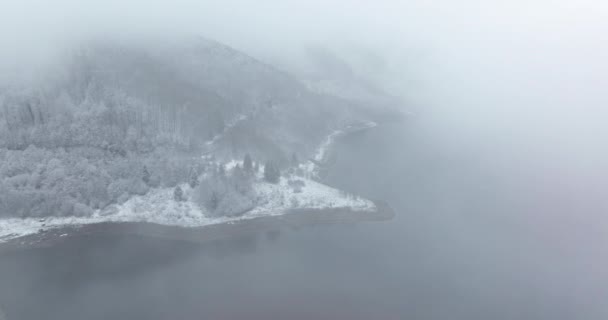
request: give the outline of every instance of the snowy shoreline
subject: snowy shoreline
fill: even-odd
[[[77,238],[82,239],[88,237],[146,237],[203,244],[219,240],[251,234],[256,234],[286,228],[297,228],[306,226],[349,223],[368,221],[383,221],[392,219],[394,215],[393,211],[386,203],[378,202],[375,211],[354,211],[349,208],[317,209],[293,209],[278,215],[270,213],[249,218],[195,227],[184,228],[180,226],[159,224],[150,222],[103,222],[81,225],[66,225],[45,231],[13,239],[0,244],[0,255],[24,249],[45,248],[68,242],[72,239]]]
[[[343,128],[336,130],[329,134],[321,145],[320,145],[315,154],[308,162],[300,166],[311,178],[319,178],[319,168],[326,160],[331,147],[339,137],[342,137],[346,135],[374,128],[379,125],[373,121],[363,122],[349,125]]]
[[[256,183],[255,189],[258,194],[260,204],[246,214],[236,217],[211,217],[197,204],[191,200],[178,202],[173,199],[173,188],[151,190],[147,195],[133,197],[121,205],[114,205],[103,210],[99,210],[90,217],[64,217],[30,218],[22,219],[16,218],[0,220],[0,243],[27,236],[69,226],[75,227],[103,223],[126,223],[130,222],[151,223],[160,225],[187,228],[196,228],[269,216],[280,216],[295,210],[304,210],[345,209],[364,212],[372,212],[376,211],[376,206],[372,201],[348,195],[338,190],[305,178],[305,185],[299,193],[294,193],[288,185],[288,179],[283,177],[277,185],[263,182]],[[187,185],[183,185],[186,195],[192,198],[192,190]]]
[[[97,210],[91,217],[74,217],[18,218],[0,219],[0,244],[25,237],[65,228],[73,228],[106,223],[148,223],[170,227],[195,228],[249,220],[264,217],[283,216],[297,211],[316,210],[331,210],[340,209],[355,212],[377,212],[378,208],[374,202],[351,195],[308,178],[295,176],[291,177],[282,177],[279,183],[275,184],[259,181],[253,185],[258,197],[258,205],[244,215],[232,217],[213,217],[194,201],[193,191],[186,183],[180,186],[185,192],[186,201],[174,201],[173,188],[153,189],[145,195],[133,197],[121,205],[112,205],[102,210]],[[330,134],[319,148],[314,157],[315,162],[321,163],[337,137],[378,126],[373,122],[364,122],[345,127]],[[289,185],[289,180],[295,178],[304,182],[303,188],[296,193]],[[304,169],[310,176],[317,177],[317,163],[311,162]],[[60,233],[59,237],[68,236]]]

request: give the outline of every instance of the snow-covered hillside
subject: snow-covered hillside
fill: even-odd
[[[183,201],[176,201],[173,188],[153,188],[145,194],[132,197],[122,204],[115,204],[96,211],[90,216],[82,217],[71,216],[67,217],[25,218],[16,218],[0,219],[0,243],[17,238],[67,226],[77,226],[108,222],[142,222],[163,225],[193,228],[266,216],[274,216],[286,214],[295,209],[324,209],[347,208],[354,211],[373,211],[377,209],[373,202],[328,186],[309,178],[291,174],[281,177],[277,184],[264,181],[263,166],[254,174],[252,187],[256,205],[241,216],[216,216],[195,200],[197,190],[192,188],[186,183],[179,186],[183,192]],[[324,161],[331,146],[339,136],[357,131],[376,127],[376,122],[365,122],[347,126],[330,134],[319,147],[312,160],[300,165],[300,171],[309,177],[316,177],[318,165]],[[229,174],[244,166],[243,161],[233,160],[223,163],[211,159],[206,155],[202,158],[217,167],[222,166]]]
[[[357,102],[310,89],[294,76],[254,59],[243,53],[211,40],[179,38],[168,41],[145,39],[137,41],[94,40],[75,47],[65,59],[60,59],[52,76],[40,76],[40,82],[17,86],[0,84],[0,242],[54,228],[109,222],[146,222],[170,226],[197,227],[257,217],[289,213],[291,209],[323,209],[376,210],[373,203],[329,187],[315,181],[332,145],[337,138],[347,133],[376,126],[368,111],[362,111]],[[249,159],[247,164],[230,159]]]
[[[348,194],[314,181],[298,177],[304,184],[295,189],[289,185],[290,178],[283,177],[278,184],[273,184],[262,181],[256,181],[254,187],[257,198],[258,204],[254,209],[239,217],[210,217],[207,211],[192,200],[194,191],[186,184],[182,186],[186,201],[174,201],[173,188],[155,189],[142,196],[136,196],[121,205],[114,205],[102,210],[98,210],[90,217],[50,217],[43,219],[28,218],[24,219],[0,219],[0,243],[13,239],[41,232],[45,230],[70,226],[75,226],[107,222],[143,222],[192,228],[265,216],[273,216],[285,214],[290,214],[291,209],[317,209],[348,208],[355,211],[372,211],[377,210],[373,202]]]
[[[96,211],[156,188],[173,187],[188,180],[191,175],[206,170],[200,158],[201,153],[223,161],[249,155],[257,161],[272,161],[282,168],[293,164],[293,155],[300,159],[318,158],[314,153],[331,132],[350,123],[366,121],[371,118],[354,107],[353,102],[308,90],[297,78],[233,49],[210,40],[177,38],[164,41],[157,39],[141,39],[137,41],[93,40],[65,51],[70,54],[56,62],[56,71],[49,75],[41,70],[40,81],[18,85],[0,83],[0,217],[90,216]]]

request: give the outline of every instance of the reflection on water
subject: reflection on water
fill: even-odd
[[[0,302],[11,319],[406,319],[607,319],[605,299],[608,295],[607,252],[598,243],[606,239],[593,226],[593,216],[583,214],[593,203],[578,202],[578,195],[566,196],[556,185],[543,183],[550,177],[533,159],[495,145],[470,145],[447,135],[435,135],[431,126],[412,120],[405,124],[394,124],[344,138],[337,144],[327,178],[333,184],[368,197],[387,200],[397,211],[397,219],[388,222],[286,229],[210,244],[203,247],[182,243],[133,238],[89,239],[50,250],[29,252],[2,258],[0,262]]]

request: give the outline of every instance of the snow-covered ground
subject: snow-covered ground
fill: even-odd
[[[312,180],[298,177],[288,178],[282,177],[278,184],[274,184],[262,182],[256,183],[255,187],[259,200],[258,205],[255,209],[248,213],[248,216],[252,216],[270,214],[282,214],[289,209],[299,209],[303,208],[316,209],[343,208],[349,208],[356,211],[374,211],[376,208],[373,202],[353,195],[349,195],[343,192]],[[304,184],[298,193],[289,185],[289,179],[302,181]]]
[[[97,211],[92,217],[50,217],[43,219],[28,218],[24,219],[0,219],[0,243],[16,238],[37,233],[38,231],[69,226],[75,226],[106,222],[145,222],[171,226],[192,227],[197,227],[265,216],[274,216],[288,213],[288,209],[306,209],[348,208],[358,211],[372,211],[376,209],[374,202],[345,194],[338,190],[308,179],[297,177],[287,178],[283,177],[278,184],[272,184],[258,180],[254,185],[259,205],[243,216],[237,217],[211,217],[197,204],[190,200],[179,202],[175,201],[173,195],[173,188],[161,189],[154,189],[145,195],[133,197],[122,205],[114,205],[103,210]],[[301,180],[304,184],[299,192],[295,192],[294,188],[288,184],[290,180]],[[186,199],[193,199],[192,191],[187,184],[182,186]]]
[[[353,196],[310,179],[298,176],[282,177],[277,184],[266,183],[263,179],[260,171],[254,185],[257,205],[254,209],[239,217],[213,217],[192,200],[194,191],[187,184],[181,185],[187,201],[174,201],[173,188],[155,189],[142,196],[136,196],[120,205],[114,205],[96,212],[91,217],[50,217],[42,219],[30,218],[22,218],[0,219],[0,243],[20,237],[37,233],[42,230],[107,222],[146,222],[169,226],[198,227],[266,216],[273,216],[285,214],[291,209],[318,209],[347,208],[357,211],[374,211],[376,207],[372,201]],[[362,122],[345,127],[330,134],[321,145],[311,161],[300,166],[311,178],[316,178],[318,171],[318,165],[326,160],[328,151],[338,136],[374,127],[378,124],[371,122]],[[242,166],[242,161],[234,160],[224,164],[226,170],[231,170],[238,165]],[[230,128],[247,118],[246,116],[239,116],[226,127]],[[299,180],[300,187],[294,187],[293,182]],[[213,144],[219,136],[209,142]]]

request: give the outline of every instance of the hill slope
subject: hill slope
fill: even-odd
[[[366,120],[366,116],[353,107],[355,102],[313,92],[289,75],[226,46],[203,38],[185,39],[181,38],[168,41],[92,41],[72,50],[63,61],[58,61],[53,74],[42,77],[45,81],[23,87],[5,86],[0,89],[0,217],[32,217],[65,216],[91,217],[110,206],[123,204],[135,196],[143,196],[154,190],[172,188],[189,181],[205,179],[221,170],[224,162],[250,154],[257,163],[271,161],[284,170],[289,166],[298,167],[297,159],[308,159],[330,133],[349,124]],[[251,183],[241,181],[233,183],[219,183],[235,187],[242,197],[251,198]],[[236,194],[223,187],[222,194],[226,196]],[[215,181],[203,185],[210,189],[215,189]]]

